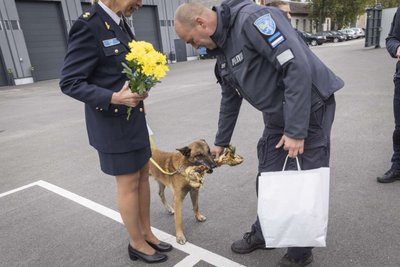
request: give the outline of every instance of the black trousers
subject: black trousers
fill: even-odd
[[[330,135],[335,113],[336,106],[334,96],[332,96],[325,104],[310,114],[310,123],[307,137],[305,143],[304,153],[298,156],[300,165],[303,170],[312,169],[329,166],[330,148]],[[259,173],[263,172],[276,171],[282,170],[287,153],[285,150],[275,148],[282,136],[283,128],[274,124],[275,118],[264,116],[265,128],[264,132],[258,143],[257,149],[259,164]],[[290,257],[295,259],[299,259],[307,257],[311,254],[312,247],[289,247],[287,253]],[[258,217],[252,228],[255,230],[258,237],[263,239],[262,231]],[[286,170],[297,170],[295,158],[287,160]],[[258,175],[256,189],[258,195]]]
[[[391,160],[392,164],[392,169],[396,170],[400,170],[400,78],[394,78],[395,89],[394,94],[393,104],[393,108],[395,123],[395,128],[393,134],[393,155]]]

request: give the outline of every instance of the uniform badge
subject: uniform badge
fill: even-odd
[[[105,25],[108,30],[110,29],[110,25],[106,22],[105,21]]]
[[[260,32],[265,35],[271,35],[275,33],[276,28],[276,24],[270,14],[266,14],[260,17],[253,23]]]
[[[86,12],[83,14],[83,18],[89,18],[91,14],[89,13],[91,12]]]
[[[104,47],[108,47],[120,44],[120,42],[117,38],[113,38],[111,39],[103,40],[103,42],[102,40]]]
[[[242,50],[241,52],[236,55],[232,58],[231,57],[231,61],[232,67],[234,67],[238,65],[243,62],[244,58]]]
[[[274,35],[266,39],[268,43],[272,48],[276,48],[278,46],[286,40],[285,38],[280,31],[277,31]]]

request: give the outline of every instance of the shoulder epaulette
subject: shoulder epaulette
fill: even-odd
[[[82,20],[87,20],[87,21],[91,19],[92,18],[94,14],[90,12],[86,12],[82,14],[80,18],[84,19]]]

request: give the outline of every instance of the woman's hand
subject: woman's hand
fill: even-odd
[[[130,89],[129,88],[129,83],[127,80],[124,85],[120,91],[118,92],[113,93],[111,101],[112,104],[122,104],[130,107],[134,107],[138,105],[140,101],[144,100],[148,97],[148,93],[147,92],[143,95],[139,95],[138,93],[132,93]]]

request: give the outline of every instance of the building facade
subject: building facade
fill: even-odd
[[[37,81],[59,78],[62,65],[67,46],[68,31],[81,14],[90,8],[90,0],[5,0],[0,2],[0,86],[30,83]],[[139,11],[134,13],[132,17],[128,18],[128,23],[135,33],[138,40],[150,41],[156,49],[165,53],[170,61],[184,60],[188,57],[196,55],[195,51],[178,38],[174,29],[174,14],[177,7],[188,0],[143,0],[143,6]]]
[[[291,13],[291,23],[293,27],[301,31],[310,32],[314,32],[315,30],[315,26],[314,28],[313,22],[309,17],[309,12],[310,14],[309,8],[310,8],[308,3],[302,2],[287,1],[289,4],[292,12]],[[275,0],[259,0],[258,2],[263,5],[265,5],[274,1]]]

